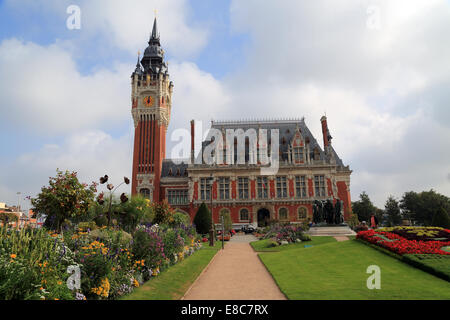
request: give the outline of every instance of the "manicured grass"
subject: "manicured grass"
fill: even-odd
[[[403,261],[423,270],[439,277],[450,282],[450,255],[441,255],[419,254],[408,254],[403,256]]]
[[[159,276],[148,281],[140,287],[135,289],[132,293],[122,298],[124,300],[178,300],[181,298],[207,265],[221,247],[221,242],[217,241],[214,247],[209,247],[208,243],[203,243],[203,248],[197,251],[189,257],[164,271]]]
[[[268,246],[271,241],[270,239],[261,240],[250,243],[254,250],[258,252],[278,252],[288,250],[296,249],[305,248],[305,245],[310,246],[315,246],[323,244],[332,242],[336,242],[336,238],[329,236],[314,236],[311,241],[306,241],[304,242],[285,245],[274,247],[270,247]]]
[[[450,284],[446,281],[413,267],[361,243],[355,240],[340,242],[332,242],[306,249],[302,248],[277,252],[259,253],[260,258],[274,278],[283,293],[290,299],[384,299],[388,300],[397,299],[450,299]],[[380,267],[381,273],[381,289],[368,289],[366,284],[368,278],[371,274],[365,272],[370,265],[376,265]]]

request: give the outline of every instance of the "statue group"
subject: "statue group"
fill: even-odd
[[[334,206],[332,201],[328,199],[327,201],[321,200],[315,200],[313,206],[313,222],[316,224],[324,222],[328,224],[339,224],[343,223],[343,217],[341,212],[342,208],[342,201],[338,198]]]

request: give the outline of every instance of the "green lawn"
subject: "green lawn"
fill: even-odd
[[[217,241],[214,248],[209,247],[208,242],[204,244],[202,249],[198,250],[192,255],[181,262],[169,268],[163,272],[157,277],[152,279],[144,284],[140,287],[135,289],[132,293],[122,298],[125,300],[178,300],[181,298],[207,265],[221,247],[221,242]]]
[[[331,242],[309,248],[299,248],[277,252],[271,252],[259,253],[260,257],[284,294],[290,299],[384,299],[388,300],[395,299],[450,299],[450,283],[402,262],[355,240],[340,242]],[[370,274],[366,273],[367,267],[371,265],[378,265],[381,270],[381,289],[369,290],[365,284]]]
[[[310,246],[315,246],[325,244],[325,243],[336,242],[336,238],[329,236],[314,236],[311,241],[306,241],[304,242],[291,244],[274,247],[269,247],[268,244],[272,241],[269,239],[256,241],[250,243],[254,250],[258,252],[276,252],[301,248],[305,248],[305,245]]]

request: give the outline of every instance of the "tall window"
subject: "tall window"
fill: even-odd
[[[141,189],[140,192],[140,194],[144,197],[148,199],[150,199],[150,190],[146,188],[145,189]]]
[[[238,178],[238,187],[239,199],[248,199],[249,197],[249,195],[248,178]]]
[[[303,151],[304,151],[303,147],[294,147],[293,151],[294,157],[294,162],[302,162],[304,160]]]
[[[307,194],[306,189],[306,180],[305,176],[296,176],[295,179],[296,192],[296,196],[299,198],[306,198]]]
[[[298,210],[298,220],[303,220],[307,218],[307,209],[304,207],[300,207]]]
[[[176,205],[187,204],[188,202],[188,190],[184,189],[168,189],[168,200],[169,204]]]
[[[284,176],[280,177],[277,177],[276,179],[277,197],[280,198],[286,198],[287,196],[287,184],[286,177]]]
[[[280,208],[279,211],[279,220],[282,221],[288,220],[288,210],[285,208]]]
[[[210,200],[211,192],[210,194],[211,188],[210,182],[212,181],[212,180],[208,178],[201,178],[200,181],[200,186],[201,200]]]
[[[230,180],[229,178],[221,177],[223,178],[219,178],[219,193],[220,199],[225,200],[229,199],[230,197]]]
[[[240,210],[240,220],[243,221],[248,221],[249,219],[249,213],[248,209],[244,209],[246,208]]]
[[[268,187],[269,189],[268,181],[267,177],[258,177],[257,180],[257,184],[258,198],[268,198]]]
[[[316,175],[315,177],[314,175],[315,191],[315,195],[318,197],[325,197],[325,179],[323,175]]]

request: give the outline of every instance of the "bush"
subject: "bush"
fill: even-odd
[[[147,199],[141,196],[133,196],[130,200],[124,203],[121,203],[114,207],[115,212],[113,216],[117,219],[119,224],[121,228],[130,233],[134,232],[134,231],[139,224],[148,224],[153,222],[155,214],[155,206]]]
[[[91,241],[99,241],[104,243],[114,249],[121,248],[129,248],[132,240],[132,236],[128,233],[124,231],[120,230],[108,229],[105,228],[101,229],[96,229],[89,232],[88,236]]]
[[[12,230],[7,230],[7,228],[0,228],[0,300],[6,300],[13,299],[17,300],[34,299],[52,299],[57,298],[72,299],[71,291],[64,285],[69,275],[66,272],[68,265],[76,265],[73,254],[66,245],[62,242],[62,238],[54,234],[48,234],[45,229],[36,230],[32,229]]]
[[[165,199],[163,202],[159,203],[152,203],[154,214],[153,223],[156,224],[173,224],[174,222],[174,217],[173,217],[175,213],[174,209],[172,209]]]
[[[220,223],[223,215],[224,227],[224,231],[225,233],[229,233],[231,231],[232,227],[232,222],[231,217],[229,212],[228,211],[226,212],[220,212],[219,219],[220,217]]]
[[[295,242],[296,239],[300,239],[303,235],[303,231],[301,227],[290,225],[285,225],[287,226],[282,226],[277,234],[277,241],[287,241],[291,243]]]
[[[163,242],[165,250],[164,254],[173,262],[177,260],[176,256],[178,256],[178,253],[182,252],[184,248],[185,242],[185,241],[181,236],[179,230],[170,228],[168,229],[163,231]]]
[[[438,210],[434,215],[432,221],[432,225],[434,226],[450,229],[450,220],[448,212],[442,207],[438,209]]]
[[[176,212],[173,216],[174,221],[173,221],[172,225],[174,226],[189,225],[190,223],[190,216],[182,212]]]
[[[312,239],[312,238],[309,234],[303,233],[301,234],[299,239],[302,241],[311,241]]]
[[[30,199],[33,206],[32,210],[38,214],[38,217],[46,216],[45,226],[52,230],[60,230],[61,224],[65,219],[73,219],[77,220],[86,214],[94,199],[94,194],[97,190],[95,181],[89,187],[87,184],[79,182],[76,171],[71,173],[68,171],[64,172],[57,170],[57,177],[50,177],[48,187],[42,187],[41,191],[36,198]]]
[[[154,228],[145,227],[144,229],[137,230],[134,235],[132,250],[134,260],[144,260],[145,264],[148,268],[155,268],[160,266],[165,258],[166,258],[164,250],[164,243],[162,238],[159,234],[158,230]]]
[[[211,214],[207,207],[205,203],[202,203],[197,212],[193,222],[194,222],[197,232],[201,234],[206,234],[210,231],[212,221],[211,220]]]

